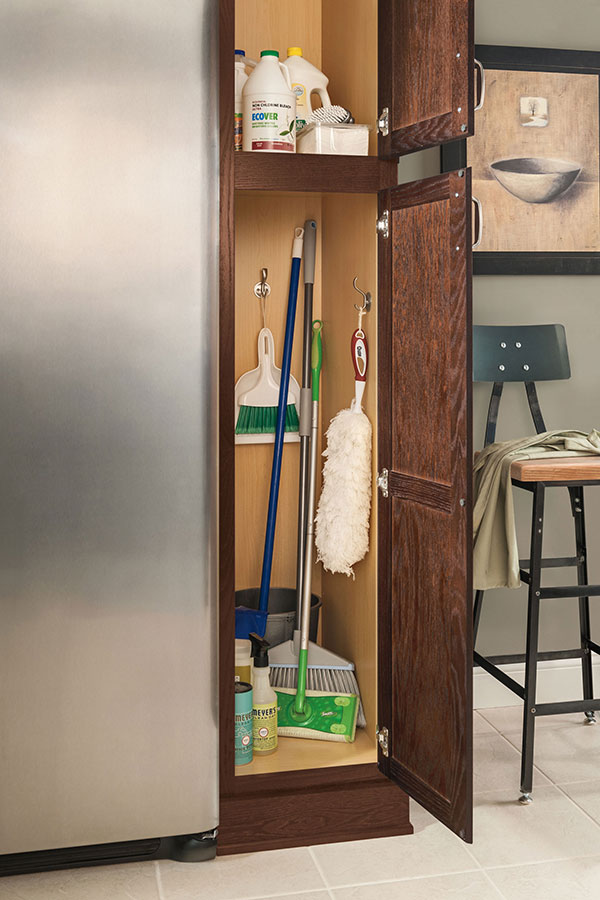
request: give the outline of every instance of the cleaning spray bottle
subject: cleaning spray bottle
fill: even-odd
[[[312,93],[317,93],[320,98],[323,107],[331,107],[331,101],[326,90],[329,80],[319,69],[304,58],[300,47],[289,47],[287,51],[288,56],[283,64],[288,70],[292,89],[296,96],[296,110],[297,132],[305,126],[312,111],[311,97]]]
[[[248,79],[248,75],[246,71],[247,67],[254,68],[257,64],[254,60],[245,57],[245,51],[240,49],[236,49],[234,59],[234,81],[235,89],[234,112],[234,151],[242,151],[243,129],[242,93],[244,85]]]
[[[270,671],[268,655],[269,644],[266,640],[255,633],[250,633],[250,637],[254,659],[253,706],[253,750],[256,755],[267,755],[273,753],[277,748],[277,696],[270,684]]]
[[[261,59],[242,88],[243,108],[243,151],[296,152],[296,96],[292,90],[288,69],[279,60],[279,52],[272,50],[261,51]]]

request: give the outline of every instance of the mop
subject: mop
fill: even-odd
[[[327,571],[354,577],[353,565],[363,559],[369,548],[369,525],[371,505],[371,463],[372,429],[370,421],[362,410],[362,398],[364,393],[368,363],[368,350],[365,333],[362,329],[362,318],[370,306],[370,295],[360,292],[364,298],[363,306],[359,308],[359,327],[352,336],[351,351],[355,374],[355,396],[350,407],[342,410],[333,418],[327,432],[327,448],[324,453],[326,460],[323,470],[323,486],[316,518],[315,540],[318,559]]]
[[[297,688],[280,688],[276,690],[278,702],[278,735],[283,736],[346,742],[354,742],[358,709],[358,697],[355,693],[329,692],[307,689],[311,592],[311,579],[314,526],[314,507],[318,446],[318,426],[319,382],[322,356],[321,335],[322,322],[318,321],[313,322],[312,359],[312,396],[310,462],[301,618],[300,626],[300,642],[297,667]],[[271,660],[271,683],[273,687],[273,664]]]
[[[300,423],[300,481],[299,492],[297,613],[296,626],[293,639],[270,650],[271,682],[274,688],[295,688],[297,684],[302,606],[305,572],[305,543],[307,524],[309,452],[311,428],[311,364],[312,304],[316,248],[316,222],[309,220],[305,222],[304,265],[304,324],[302,393]],[[360,696],[353,663],[315,643],[309,642],[307,686],[311,690],[336,692],[343,692]],[[357,726],[365,727],[367,722],[359,699]],[[308,571],[312,571],[312,558],[309,559]]]

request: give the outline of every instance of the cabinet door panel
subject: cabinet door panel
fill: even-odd
[[[379,748],[380,769],[465,840],[472,840],[472,806],[471,459],[471,221],[470,170],[461,170],[380,193],[380,213],[389,210],[389,238],[379,238],[379,470],[388,469],[388,497],[379,496],[379,618],[380,640],[379,683],[379,725],[388,729],[388,757]]]
[[[473,0],[379,0],[379,106],[389,110],[389,135],[379,137],[379,156],[393,157],[473,134],[473,100],[474,88],[473,65]]]

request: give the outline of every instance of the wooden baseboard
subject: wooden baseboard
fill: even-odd
[[[217,844],[217,855],[251,852],[414,833],[409,818],[409,800],[406,794],[373,767],[374,771],[372,776],[341,784],[325,780],[322,787],[309,786],[305,791],[299,786],[286,790],[241,796],[221,797],[219,832]]]

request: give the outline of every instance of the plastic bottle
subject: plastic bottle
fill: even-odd
[[[235,49],[234,76],[235,91],[234,110],[234,151],[242,151],[243,127],[242,92],[245,84],[249,77],[246,71],[247,66],[253,68],[257,65],[254,60],[245,57],[245,51],[240,49]]]
[[[331,100],[326,90],[329,80],[319,69],[304,58],[300,47],[289,47],[287,51],[288,56],[284,63],[289,72],[292,89],[296,95],[297,106],[296,110],[297,132],[305,126],[312,111],[311,94],[317,92],[323,106],[331,106]]]
[[[235,680],[243,682],[252,683],[252,668],[251,645],[250,640],[242,639],[235,639]]]
[[[267,50],[261,52],[261,59],[243,87],[243,150],[248,151],[295,152],[296,146],[296,97],[291,88],[288,69],[279,60],[278,51]]]
[[[278,705],[277,696],[270,684],[270,670],[268,656],[269,642],[252,632],[250,636],[254,657],[253,708],[253,752],[257,755],[267,755],[276,751],[278,742],[277,729],[277,713]]]

